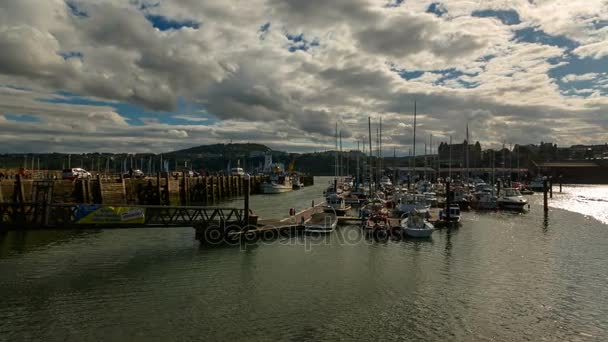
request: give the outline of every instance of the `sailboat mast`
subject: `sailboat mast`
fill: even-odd
[[[340,129],[339,136],[339,175],[337,176],[342,177],[343,173],[343,164],[342,145],[342,140],[341,131]]]
[[[335,159],[334,176],[337,177],[338,175],[338,125],[336,121],[335,128]]]
[[[384,165],[383,165],[382,146],[382,118],[380,115],[379,122],[379,156],[380,160],[379,173],[379,177],[381,177],[383,173],[383,169]]]
[[[372,194],[372,179],[373,175],[372,156],[372,142],[371,121],[371,117],[368,117],[368,122],[369,136],[368,134],[369,142],[369,177],[370,197]]]
[[[414,176],[414,180],[416,177],[415,178],[416,172],[416,101],[414,101],[414,117],[413,136],[413,162]]]
[[[356,184],[355,183],[355,188],[358,188],[359,180],[359,175],[360,177],[359,170],[360,166],[359,165],[359,159],[360,147],[360,143],[361,142],[357,141],[357,146],[356,165],[356,176],[355,180]]]
[[[452,177],[452,173],[451,175],[452,169],[451,171],[452,165],[452,137],[450,134],[449,147],[449,164],[448,168],[449,168],[448,172],[449,176],[447,176],[451,179]]]

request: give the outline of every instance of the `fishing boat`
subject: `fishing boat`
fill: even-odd
[[[281,174],[273,174],[268,181],[260,185],[260,189],[263,194],[277,194],[282,193],[289,192],[293,190],[293,185],[291,181],[291,178],[285,175]]]
[[[347,211],[351,209],[351,206],[346,204],[344,199],[342,196],[335,194],[330,194],[326,199],[326,205],[324,211],[327,212],[334,212],[338,216],[344,216]]]
[[[318,212],[313,214],[309,220],[304,224],[304,232],[310,234],[328,234],[334,231],[337,225],[338,220],[336,214],[332,212],[331,213],[325,212]]]
[[[512,188],[506,188],[502,190],[501,189],[501,193],[498,198],[497,201],[500,208],[510,210],[523,210],[528,203],[528,202],[522,195],[518,189]]]
[[[428,212],[424,212],[414,211],[401,220],[401,225],[402,233],[408,237],[419,238],[427,238],[431,236],[434,230],[434,226],[427,219]]]

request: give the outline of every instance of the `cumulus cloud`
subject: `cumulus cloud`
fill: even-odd
[[[20,138],[21,146],[4,145],[1,152],[27,148],[58,151],[117,150],[158,152],[193,144],[232,141],[266,143],[273,147],[300,151],[332,148],[334,124],[340,125],[345,145],[353,145],[367,136],[367,117],[383,118],[387,149],[394,147],[403,152],[410,148],[411,115],[414,99],[418,104],[420,134],[462,139],[466,121],[480,140],[498,144],[503,139],[522,139],[516,143],[531,143],[541,139],[567,144],[606,138],[596,127],[607,127],[607,103],[602,65],[608,65],[606,49],[608,7],[603,0],[555,0],[551,1],[505,0],[474,2],[464,0],[441,1],[441,16],[426,12],[434,1],[406,1],[399,3],[382,0],[274,0],[228,1],[76,0],[28,0],[0,2],[0,140]],[[597,63],[594,69],[574,65],[578,57],[592,59]],[[496,12],[517,16],[517,22],[506,22],[491,16]],[[564,90],[580,80],[593,83],[584,89]],[[8,114],[36,117],[40,122],[23,122]],[[518,31],[527,28],[541,37],[519,37]],[[154,18],[173,23],[170,29],[157,25]],[[571,129],[548,128],[557,121]],[[473,16],[482,10],[486,17]],[[558,38],[571,43],[556,43]]]

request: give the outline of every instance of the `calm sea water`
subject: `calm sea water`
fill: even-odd
[[[0,240],[0,341],[194,341],[341,340],[518,341],[605,341],[608,334],[608,267],[607,258],[608,226],[593,210],[576,209],[571,203],[583,200],[596,204],[605,195],[606,187],[567,187],[564,195],[555,195],[549,215],[545,218],[540,207],[542,196],[531,196],[532,208],[528,214],[491,213],[485,214],[465,213],[461,229],[436,231],[431,241],[398,241],[378,242],[361,238],[357,226],[343,226],[326,241],[302,237],[262,242],[245,247],[203,248],[193,239],[193,229],[141,229],[129,230],[10,232]],[[252,199],[253,207],[261,216],[269,218],[278,211],[282,217],[290,207],[302,208],[319,195],[326,182],[318,179],[316,186],[297,193]],[[595,191],[601,196],[589,195]]]

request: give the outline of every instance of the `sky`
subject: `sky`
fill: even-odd
[[[440,1],[410,0],[248,0],[244,1],[166,0],[2,0],[0,8],[0,153],[23,152],[164,152],[203,144],[237,142],[261,143],[275,149],[300,153],[333,149],[335,123],[339,125],[345,148],[352,148],[368,140],[368,117],[372,118],[373,134],[382,118],[383,146],[387,154],[407,155],[412,148],[413,106],[417,104],[417,153],[423,152],[425,143],[453,140],[463,141],[468,123],[471,140],[480,140],[483,147],[549,142],[564,146],[608,142],[608,0],[458,0]]]

